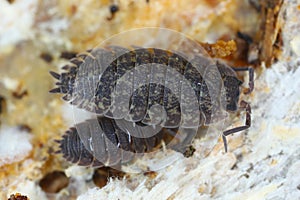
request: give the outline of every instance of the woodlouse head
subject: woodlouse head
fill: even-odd
[[[228,111],[235,111],[238,109],[238,105],[240,94],[240,86],[241,86],[243,82],[238,79],[233,69],[225,64],[218,61],[216,62],[219,71],[222,78],[225,91],[225,109]]]
[[[233,76],[229,76],[224,79],[224,85],[226,92],[226,110],[229,111],[236,111],[238,108],[238,100],[239,102],[240,91],[239,87],[240,87],[242,83],[240,80]]]

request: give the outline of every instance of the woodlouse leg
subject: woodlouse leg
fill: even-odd
[[[249,87],[245,93],[246,94],[248,94],[252,92],[254,88],[254,71],[252,67],[239,67],[237,68],[231,68],[235,71],[248,71],[249,75],[249,84],[248,82]]]
[[[253,43],[253,39],[248,35],[239,31],[237,33],[238,38],[242,39],[243,40],[247,43],[249,44]]]
[[[245,109],[246,113],[246,118],[245,125],[243,126],[237,127],[224,131],[222,137],[224,145],[225,151],[226,153],[227,151],[227,143],[226,136],[237,132],[242,131],[249,128],[251,125],[251,109],[250,104],[245,101],[242,100],[240,104],[240,108],[243,109]]]

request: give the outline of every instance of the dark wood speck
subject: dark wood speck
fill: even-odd
[[[60,58],[66,59],[70,59],[76,57],[77,52],[76,54],[76,52],[71,52],[65,51],[61,53]]]
[[[47,53],[41,53],[40,56],[40,58],[44,60],[45,62],[50,63],[53,61],[53,58],[51,54]]]

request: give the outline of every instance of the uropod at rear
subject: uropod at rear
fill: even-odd
[[[239,101],[241,81],[237,78],[236,71],[249,70],[249,85],[248,94],[253,88],[253,68],[232,68],[219,60],[212,59],[198,43],[180,33],[168,29],[152,28],[130,30],[129,31],[113,36],[96,47],[84,53],[79,54],[62,68],[66,71],[61,74],[50,72],[53,77],[57,79],[58,88],[53,89],[49,92],[64,94],[63,99],[73,105],[91,113],[91,118],[83,122],[78,123],[66,133],[60,141],[60,151],[68,161],[86,166],[117,166],[128,162],[138,155],[158,151],[163,140],[167,147],[182,152],[189,146],[201,126],[207,126],[208,129],[204,137],[213,139],[212,145],[205,147],[210,150],[216,143],[219,135],[222,134],[226,152],[227,150],[226,136],[233,133],[244,130],[250,127],[250,105],[244,101]],[[246,109],[246,125],[224,131],[224,123],[228,112],[237,112],[239,108]]]

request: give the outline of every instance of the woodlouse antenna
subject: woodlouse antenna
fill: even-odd
[[[238,30],[237,35],[238,37],[243,40],[249,44],[253,43],[253,39],[247,34],[243,33],[239,31]]]

